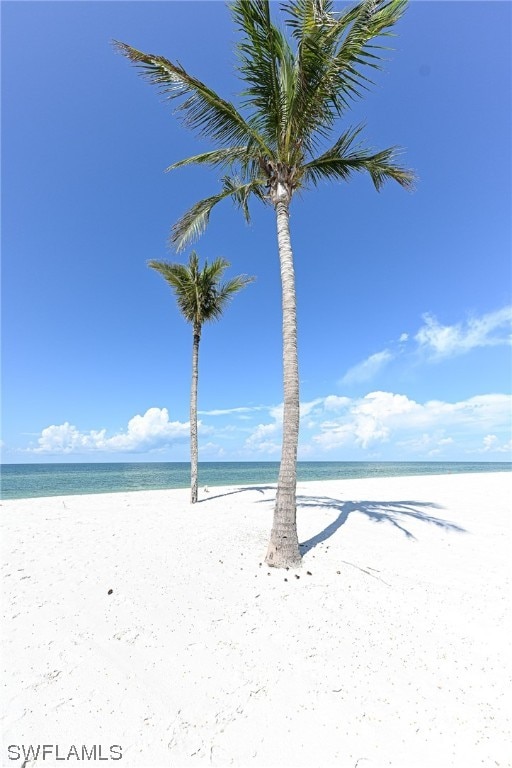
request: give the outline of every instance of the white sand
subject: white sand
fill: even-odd
[[[188,504],[188,490],[93,495],[3,502],[4,703],[1,766],[23,766],[9,746],[48,744],[67,757],[71,745],[100,745],[108,758],[111,745],[122,746],[122,760],[88,764],[131,767],[232,766],[378,768],[489,768],[511,766],[509,641],[510,473],[299,483],[299,540],[312,542],[299,571],[270,570],[263,562],[271,524],[275,488],[212,488],[194,508]],[[46,755],[45,761],[28,761],[26,765],[60,766],[78,763],[73,755],[67,763]]]

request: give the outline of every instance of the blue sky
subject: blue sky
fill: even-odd
[[[234,69],[236,35],[226,5],[216,2],[3,2],[2,7],[2,428],[3,462],[112,461],[187,461],[192,337],[164,281],[145,265],[148,259],[188,260],[188,250],[178,256],[166,247],[171,224],[196,200],[218,190],[217,173],[200,168],[163,173],[169,163],[210,147],[183,127],[160,97],[111,46],[112,38],[170,58],[235,102],[240,88]],[[364,121],[366,139],[376,149],[397,144],[404,148],[403,162],[419,174],[413,194],[389,183],[379,194],[365,176],[308,192],[292,202],[291,232],[296,266],[302,415],[299,458],[306,460],[510,460],[511,199],[510,4],[506,2],[413,2],[398,26],[388,64],[365,99],[358,101],[339,129]],[[232,264],[228,274],[252,274],[258,279],[234,299],[221,322],[204,328],[200,354],[200,460],[279,460],[282,398],[280,285],[273,210],[255,203],[249,227],[227,201],[213,212],[209,229],[194,247],[202,259],[223,256]]]

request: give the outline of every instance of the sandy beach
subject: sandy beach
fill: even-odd
[[[510,472],[303,483],[298,484],[298,528],[304,556],[298,571],[271,570],[263,563],[271,525],[275,486],[200,488],[200,503],[190,506],[188,489],[48,498],[2,502],[3,648],[2,766],[33,766],[43,761],[24,754],[22,747],[47,745],[44,762],[46,768],[82,761],[83,747],[99,761],[128,768],[179,768],[183,766],[262,766],[270,768],[489,768],[511,766],[510,708]]]

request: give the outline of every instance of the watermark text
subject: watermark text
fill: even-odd
[[[22,761],[23,765],[29,761],[45,760],[76,761],[99,761],[118,760],[122,759],[122,747],[119,745],[113,745],[106,747],[103,745],[72,745],[66,746],[54,744],[39,744],[35,745],[31,744],[27,745],[22,744],[20,745],[9,745],[7,749],[8,757],[9,761]]]

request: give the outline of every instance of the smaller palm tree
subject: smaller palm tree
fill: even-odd
[[[179,309],[186,321],[192,324],[193,332],[192,379],[191,388],[190,415],[191,455],[191,503],[196,503],[198,498],[198,438],[197,415],[198,371],[199,348],[202,327],[205,322],[219,319],[231,297],[255,279],[244,275],[240,275],[224,283],[220,282],[225,269],[231,265],[224,258],[217,258],[209,265],[206,260],[202,271],[199,267],[199,260],[196,253],[192,251],[187,265],[152,260],[147,263],[149,267],[158,271],[174,291]]]

